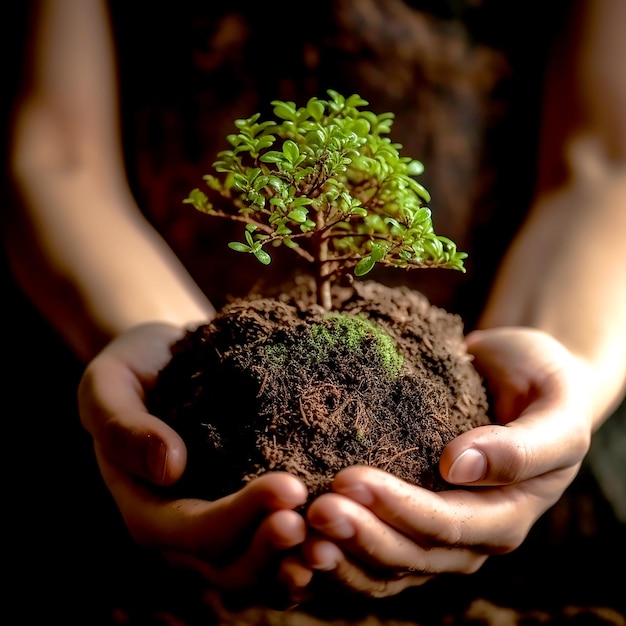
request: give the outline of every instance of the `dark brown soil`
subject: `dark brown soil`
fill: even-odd
[[[311,301],[311,286],[303,279],[276,297],[253,296],[228,303],[213,322],[188,333],[173,349],[173,359],[163,371],[150,403],[151,409],[180,433],[188,447],[188,470],[175,488],[178,495],[216,499],[241,488],[246,482],[269,470],[284,470],[301,477],[313,496],[327,490],[336,472],[349,465],[364,464],[384,469],[423,487],[438,490],[447,488],[437,469],[443,446],[460,433],[489,421],[486,392],[463,344],[463,326],[460,318],[430,304],[422,294],[405,288],[392,289],[375,282],[356,282],[352,287],[335,291],[336,304],[342,315],[328,314]]]

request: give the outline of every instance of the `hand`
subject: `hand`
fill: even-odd
[[[213,502],[191,499],[171,499],[154,487],[170,485],[182,475],[186,462],[186,448],[180,437],[161,420],[149,414],[144,403],[146,392],[155,382],[158,372],[171,358],[170,345],[182,335],[183,329],[166,324],[146,324],[132,329],[114,340],[88,365],[80,382],[78,395],[80,416],[84,426],[92,436],[101,474],[117,505],[133,539],[141,545],[158,548],[173,563],[194,569],[219,588],[229,590],[249,589],[268,582],[268,568],[280,579],[279,560],[305,538],[305,524],[301,515],[293,510],[307,500],[307,490],[299,480],[288,474],[270,473],[252,482],[239,492]],[[307,569],[286,559],[284,568],[304,586],[311,575]]]
[[[472,429],[450,442],[441,456],[440,467],[443,478],[465,488],[435,493],[406,483],[387,473],[368,467],[350,467],[337,474],[332,493],[322,495],[309,506],[307,521],[315,533],[306,540],[302,553],[306,563],[347,588],[376,597],[391,596],[443,572],[471,573],[479,569],[489,555],[509,552],[519,547],[538,518],[558,500],[578,472],[591,440],[591,413],[586,392],[583,364],[544,332],[518,327],[477,331],[467,336],[467,343],[490,394],[496,424]]]

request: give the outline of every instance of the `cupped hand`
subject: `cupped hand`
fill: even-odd
[[[308,494],[305,486],[293,476],[282,473],[270,473],[252,482],[239,492],[212,502],[194,499],[173,499],[157,488],[171,485],[181,476],[186,464],[186,448],[178,434],[162,421],[149,413],[145,405],[146,394],[156,381],[158,373],[171,357],[170,345],[183,334],[183,329],[167,324],[154,323],[136,327],[119,336],[88,364],[79,385],[78,398],[81,421],[92,437],[101,474],[119,509],[131,536],[138,544],[159,549],[173,563],[196,570],[217,587],[228,590],[250,589],[262,583],[267,588],[270,571],[274,573],[277,587],[282,587],[280,562],[294,548],[303,542],[306,530],[304,520],[294,509],[305,503]],[[287,559],[285,568],[300,586],[306,585],[310,572],[299,563],[296,574]]]
[[[489,391],[494,423],[462,434],[447,445],[440,460],[440,470],[445,480],[461,487],[436,493],[409,484],[383,471],[362,466],[347,468],[336,476],[332,493],[322,495],[310,505],[306,519],[314,531],[302,547],[306,564],[351,590],[377,597],[395,595],[407,587],[419,585],[439,573],[471,573],[479,569],[489,555],[507,553],[519,547],[538,518],[558,500],[579,470],[590,443],[592,427],[584,365],[553,338],[539,331],[520,326],[477,331],[467,336],[468,347]]]

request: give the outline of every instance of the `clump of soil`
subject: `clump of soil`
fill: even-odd
[[[447,488],[438,471],[439,455],[450,440],[470,428],[489,423],[486,391],[464,347],[461,317],[431,305],[421,293],[404,288],[389,288],[377,282],[355,282],[351,287],[333,292],[338,313],[328,314],[313,302],[311,286],[304,280],[274,297],[255,295],[229,302],[212,322],[189,332],[173,348],[171,361],[160,373],[159,381],[149,401],[150,409],[180,433],[188,448],[188,466],[181,480],[175,486],[176,495],[215,499],[240,489],[245,483],[269,470],[285,470],[303,479],[312,497],[327,490],[335,474],[347,465],[364,464],[381,468],[417,485],[437,491]]]

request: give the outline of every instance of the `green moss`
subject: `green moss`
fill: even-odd
[[[265,355],[271,364],[279,367],[283,367],[287,361],[289,356],[289,351],[287,347],[284,343],[276,342],[274,343],[269,343],[264,346],[264,351]]]
[[[265,347],[266,356],[276,365],[284,365],[290,357],[299,359],[311,364],[325,363],[337,358],[338,354],[348,351],[360,355],[373,349],[378,358],[383,371],[392,379],[397,377],[403,365],[403,357],[398,351],[394,340],[381,328],[365,317],[338,313],[329,313],[322,322],[312,325],[310,334],[290,349],[283,343],[277,342],[269,344]],[[366,345],[371,348],[366,351]]]

